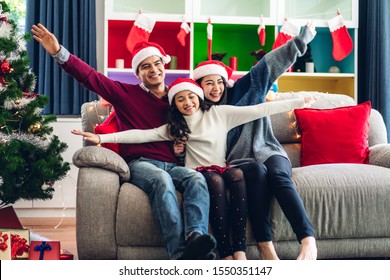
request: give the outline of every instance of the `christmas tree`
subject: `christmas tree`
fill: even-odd
[[[34,93],[36,77],[29,67],[29,61],[26,49],[26,40],[31,39],[31,34],[18,34],[16,22],[8,18],[9,8],[4,1],[0,1],[0,207],[14,203],[20,199],[32,200],[37,199],[51,199],[54,191],[53,186],[54,182],[65,177],[69,167],[69,163],[63,161],[61,154],[67,147],[66,143],[59,141],[58,136],[52,135],[53,129],[49,124],[56,121],[56,115],[41,115],[43,108],[48,101],[47,97]]]

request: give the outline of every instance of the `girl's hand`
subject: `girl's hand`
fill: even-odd
[[[50,55],[54,55],[58,53],[60,50],[60,46],[57,39],[54,34],[48,31],[42,24],[38,23],[37,25],[33,25],[31,31],[33,34],[33,38],[41,44]]]
[[[99,144],[100,143],[100,139],[99,135],[87,132],[84,132],[79,130],[73,129],[71,132],[72,134],[79,135],[84,137],[84,140],[89,141],[95,144]]]
[[[173,145],[174,152],[176,156],[178,156],[183,153],[185,152],[185,141],[176,141]]]

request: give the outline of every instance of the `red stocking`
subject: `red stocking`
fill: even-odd
[[[272,49],[275,49],[284,44],[299,34],[299,32],[300,28],[287,20],[286,18],[278,34],[273,46]]]
[[[183,21],[181,25],[179,33],[177,34],[177,38],[180,44],[184,47],[186,44],[185,39],[187,35],[190,31],[190,29],[189,25],[185,22]]]
[[[131,54],[136,43],[141,42],[147,42],[154,27],[156,21],[153,19],[141,13],[140,13],[134,23],[134,24],[129,33],[126,42],[126,46],[128,50],[129,50]]]
[[[213,27],[210,20],[209,21],[209,22],[207,26],[207,30],[208,46],[208,60],[211,60],[212,56],[212,33]]]
[[[266,35],[265,30],[265,24],[262,22],[258,28],[258,33],[259,39],[261,46],[264,46],[265,44]]]
[[[342,61],[345,57],[349,55],[353,48],[353,42],[344,23],[343,18],[341,14],[329,20],[328,23],[332,38],[333,42],[333,48],[332,52],[333,58],[337,61]]]

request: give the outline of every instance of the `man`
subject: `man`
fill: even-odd
[[[146,192],[152,205],[152,210],[161,230],[170,259],[214,259],[215,255],[212,251],[216,245],[215,239],[208,234],[209,200],[209,195],[206,181],[200,173],[177,165],[178,161],[173,152],[171,142],[157,142],[146,144],[121,145],[120,154],[127,162],[131,172],[131,182]],[[116,114],[119,130],[156,128],[165,123],[169,106],[166,87],[164,82],[165,74],[164,64],[169,62],[170,58],[158,44],[145,42],[136,44],[133,52],[132,67],[141,83],[136,85],[123,83],[109,79],[72,54],[57,42],[57,38],[40,23],[32,27],[33,36],[57,62],[63,70],[89,90],[95,92],[113,105]],[[181,214],[176,195],[176,189],[183,194],[183,218]]]

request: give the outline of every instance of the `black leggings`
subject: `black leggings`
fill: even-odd
[[[308,236],[314,236],[314,229],[307,215],[302,201],[291,179],[292,171],[290,161],[285,157],[278,155],[274,155],[267,159],[264,163],[254,162],[248,163],[239,167],[244,171],[248,196],[248,213],[252,226],[254,236],[257,242],[264,242],[272,240],[272,229],[270,219],[272,197],[275,197],[287,219],[291,225],[293,230],[296,235],[299,242],[304,238]]]
[[[233,252],[246,250],[246,240],[247,204],[247,197],[244,176],[242,170],[238,168],[229,168],[221,175],[214,172],[202,172],[207,182],[210,194],[210,223],[215,237],[217,241],[217,246],[219,253],[221,259],[233,255]],[[232,239],[233,243],[231,246],[230,237],[230,230],[232,233]],[[227,189],[230,189],[230,198],[228,199]]]

